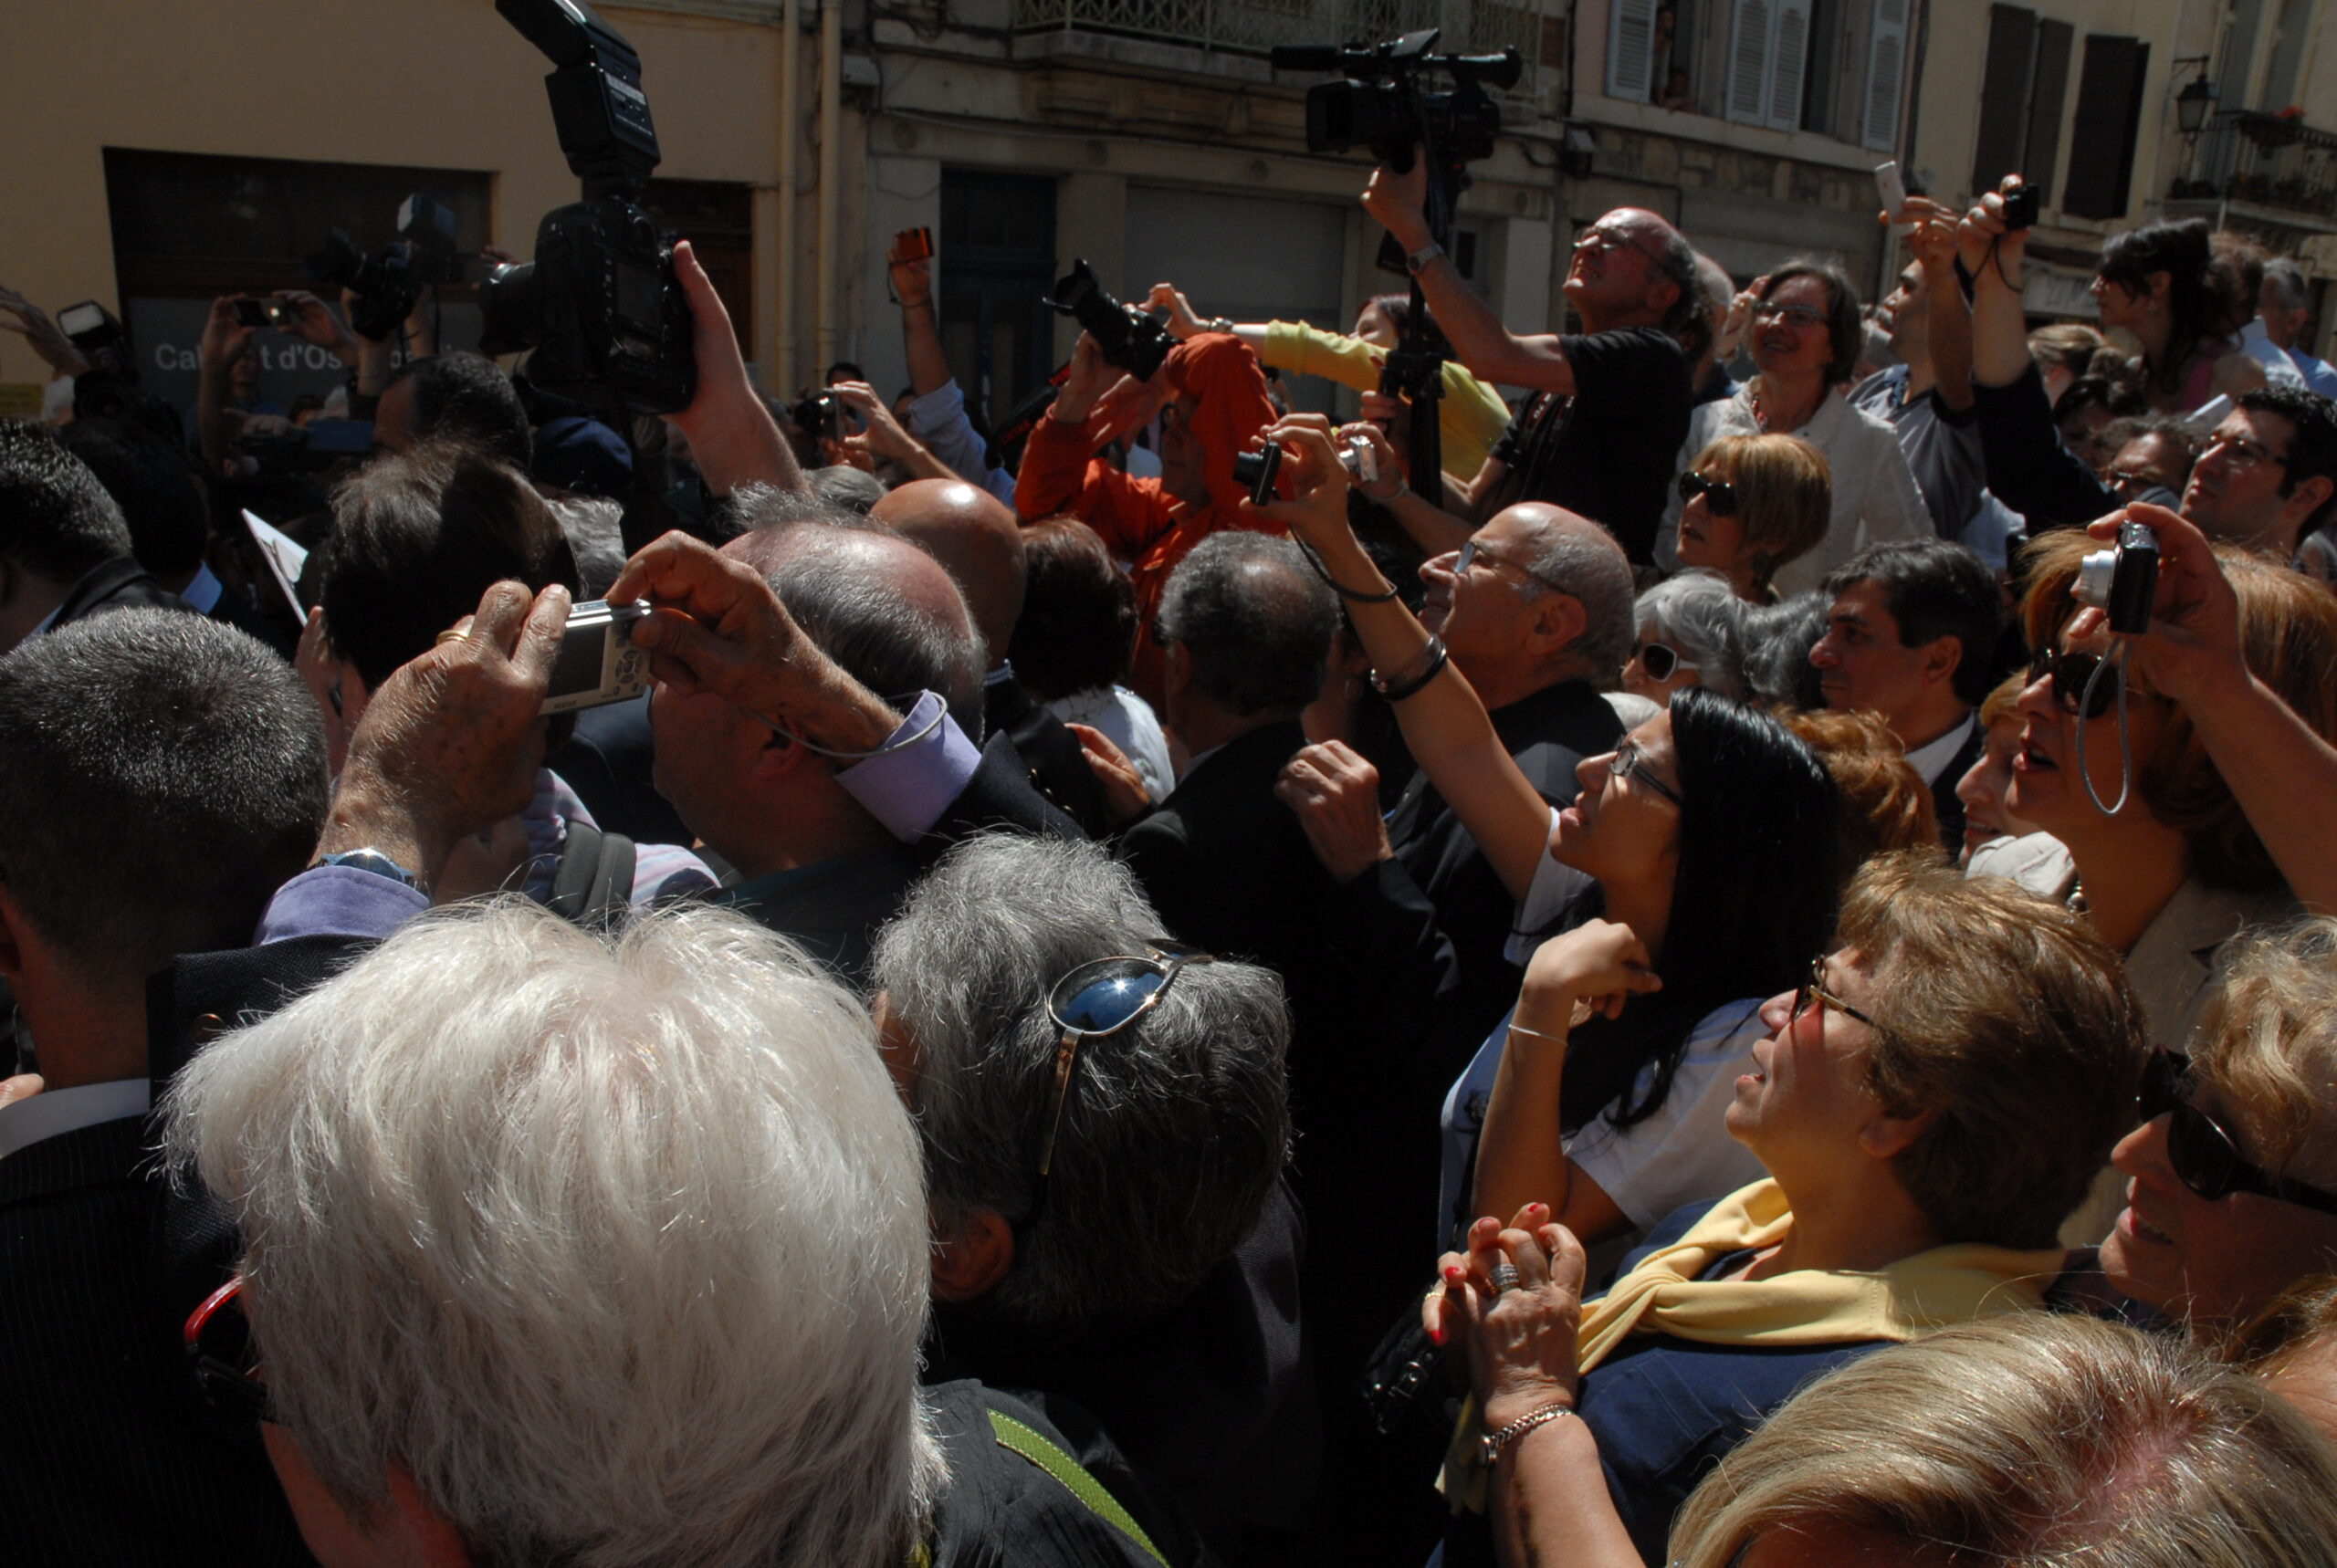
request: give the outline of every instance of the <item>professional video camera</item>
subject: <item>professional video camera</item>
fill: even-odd
[[[1346,152],[1361,145],[1399,174],[1411,171],[1416,150],[1424,150],[1429,167],[1424,217],[1435,245],[1449,245],[1457,200],[1469,183],[1466,163],[1491,156],[1501,124],[1500,110],[1484,89],[1514,87],[1522,73],[1523,58],[1514,47],[1493,56],[1434,55],[1441,30],[1432,27],[1372,45],[1276,47],[1270,59],[1275,70],[1339,72],[1343,79],[1315,85],[1306,94],[1307,141],[1310,152]],[[1408,453],[1414,482],[1434,494],[1441,464],[1436,406],[1442,394],[1442,354],[1434,343],[1418,277],[1412,277],[1408,323],[1382,368],[1381,391],[1408,399],[1414,409]],[[1378,265],[1399,274],[1410,273],[1403,248],[1390,234],[1383,239]],[[1449,90],[1430,91],[1422,78],[1429,72],[1444,72],[1454,83]]]
[[[419,297],[420,282],[414,276],[412,244],[403,238],[393,239],[368,256],[341,228],[330,229],[324,246],[306,258],[303,269],[310,278],[346,289],[351,296],[350,326],[359,336],[380,342],[394,337],[412,312]]]
[[[1142,381],[1154,375],[1176,344],[1159,320],[1141,309],[1121,303],[1104,287],[1085,259],[1075,259],[1071,272],[1056,282],[1050,303],[1060,313],[1073,317],[1094,340],[1108,362]]]
[[[546,78],[559,144],[582,185],[583,200],[544,215],[531,262],[499,267],[485,289],[485,352],[501,353],[533,348],[528,371],[538,386],[611,413],[676,412],[687,406],[697,389],[691,314],[675,274],[671,243],[636,199],[661,157],[634,49],[582,0],[497,0],[497,9],[558,68]]]

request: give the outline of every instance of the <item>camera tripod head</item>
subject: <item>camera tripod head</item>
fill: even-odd
[[[641,60],[627,40],[582,0],[496,0],[496,9],[558,68],[546,78],[559,144],[588,198],[638,193],[662,156],[646,97],[641,88]]]

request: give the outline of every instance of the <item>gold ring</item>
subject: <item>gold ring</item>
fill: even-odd
[[[450,642],[468,641],[468,632],[458,628],[452,628],[442,631],[436,634],[434,645],[443,645]]]

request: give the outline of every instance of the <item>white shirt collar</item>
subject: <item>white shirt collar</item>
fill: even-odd
[[[151,1107],[152,1080],[141,1077],[44,1092],[0,1109],[0,1159],[47,1139],[120,1119],[145,1114]]]
[[[1940,776],[1967,740],[1977,722],[1976,714],[1968,714],[1964,721],[1936,739],[1906,754],[1906,759],[1928,786],[1935,785]]]

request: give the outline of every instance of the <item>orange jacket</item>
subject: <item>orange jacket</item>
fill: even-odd
[[[1165,494],[1160,479],[1131,476],[1092,455],[1127,431],[1128,423],[1101,411],[1081,425],[1042,417],[1026,445],[1016,486],[1016,510],[1025,523],[1066,513],[1090,525],[1116,557],[1129,563],[1139,619],[1132,680],[1133,689],[1158,707],[1162,698],[1161,656],[1151,626],[1168,576],[1184,555],[1209,534],[1229,528],[1283,533],[1281,525],[1263,525],[1239,510],[1246,491],[1232,478],[1232,460],[1275,416],[1255,354],[1230,333],[1196,335],[1172,350],[1160,372],[1198,404],[1190,427],[1200,441],[1210,501],[1195,507]],[[1278,487],[1289,494],[1286,476]]]

